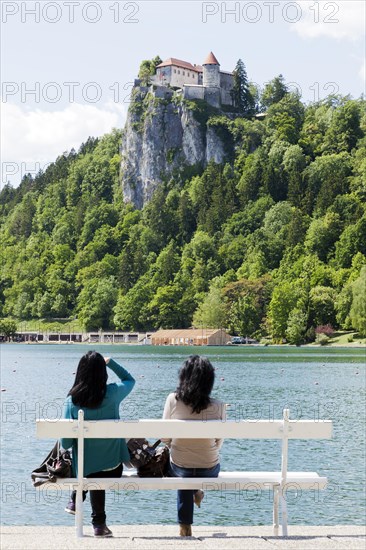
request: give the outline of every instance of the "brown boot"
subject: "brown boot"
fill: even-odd
[[[201,505],[201,503],[202,499],[203,501],[204,496],[204,492],[201,490],[197,490],[194,495],[194,503],[199,509]]]
[[[184,524],[180,524],[180,536],[192,536],[192,532],[191,525]]]

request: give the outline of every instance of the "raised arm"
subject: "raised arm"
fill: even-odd
[[[131,392],[135,384],[135,380],[131,374],[123,367],[111,358],[105,358],[106,362],[108,368],[113,371],[120,380],[121,381],[116,383],[118,394],[121,401]]]

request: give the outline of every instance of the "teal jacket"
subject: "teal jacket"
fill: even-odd
[[[132,390],[135,384],[135,380],[129,372],[112,359],[110,359],[107,365],[119,378],[120,382],[107,384],[106,394],[100,406],[96,408],[90,408],[77,406],[73,404],[71,396],[68,396],[65,402],[63,410],[63,419],[77,419],[79,409],[84,410],[84,420],[119,419],[119,406],[121,402]],[[125,439],[90,439],[86,438],[84,441],[84,476],[104,470],[110,469],[130,459]],[[63,448],[68,449],[72,446],[74,475],[77,475],[77,439],[69,438],[62,438],[60,441]]]

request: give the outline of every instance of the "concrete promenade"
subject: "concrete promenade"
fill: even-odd
[[[281,537],[273,537],[271,526],[253,527],[193,526],[193,537],[182,538],[177,535],[178,527],[174,525],[109,525],[114,534],[114,538],[97,539],[92,536],[92,529],[90,525],[85,525],[83,538],[76,538],[74,527],[64,526],[1,526],[0,550],[59,550],[80,549],[157,550],[173,550],[178,549],[207,550],[283,550],[292,549],[303,550],[312,549],[316,550],[327,549],[342,550],[355,549],[366,550],[366,536],[365,527],[348,525],[342,526],[289,526],[289,536],[285,538]]]

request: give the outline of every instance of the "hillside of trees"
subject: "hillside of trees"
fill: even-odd
[[[335,329],[354,329],[366,335],[366,112],[364,99],[334,96],[307,106],[277,78],[265,88],[261,99],[266,111],[264,121],[248,115],[229,117],[222,113],[211,114],[206,123],[213,126],[226,143],[228,162],[222,165],[211,163],[199,173],[163,183],[142,211],[124,203],[119,175],[121,131],[115,130],[99,139],[89,138],[78,150],[62,154],[46,170],[35,177],[25,176],[17,189],[5,184],[0,195],[0,207],[2,264],[0,286],[0,318],[18,320],[77,317],[86,329],[154,330],[159,328],[224,327],[231,333],[297,344],[314,341],[317,332]]]

